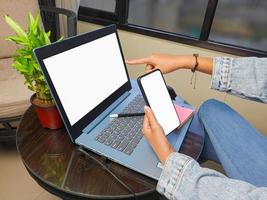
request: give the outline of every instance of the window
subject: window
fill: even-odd
[[[237,1],[223,0],[219,0],[209,39],[213,41],[223,42],[229,44],[267,51],[267,19],[266,15],[267,7],[267,0],[243,0]]]
[[[111,12],[115,12],[116,1],[114,0],[81,0],[80,5],[80,6],[89,8],[93,8],[98,10],[102,10]]]
[[[85,20],[90,22],[90,21],[94,20],[98,22],[104,21],[106,22],[119,23],[121,24],[126,22],[128,15],[128,0],[81,0],[81,2],[79,12],[79,19],[83,20],[84,18]]]
[[[175,33],[186,35],[192,37],[199,38],[201,32],[201,28],[204,20],[205,12],[207,6],[208,0],[145,0],[130,0],[129,10],[129,14],[128,23],[165,31]]]
[[[79,20],[106,25],[112,23],[116,23],[118,28],[151,36],[214,50],[244,56],[267,56],[267,20],[266,16],[267,4],[267,0],[237,0],[233,1],[229,0],[81,0],[81,5],[79,11]]]

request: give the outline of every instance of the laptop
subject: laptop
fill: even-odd
[[[118,163],[128,168],[157,180],[159,179],[162,170],[162,166],[153,150],[144,137],[141,131],[144,116],[118,118],[114,119],[109,118],[111,113],[122,113],[143,112],[144,101],[137,85],[136,81],[131,81],[125,64],[115,24],[107,27],[91,32],[83,34],[49,45],[34,50],[34,53],[44,75],[67,131],[72,142],[86,149],[94,152]],[[181,128],[168,135],[169,142],[174,145],[176,150],[179,150],[189,125],[189,121]]]

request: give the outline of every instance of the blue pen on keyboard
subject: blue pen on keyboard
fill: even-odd
[[[110,118],[114,118],[127,117],[143,116],[144,116],[144,113],[122,113],[120,114],[112,114],[111,113]]]

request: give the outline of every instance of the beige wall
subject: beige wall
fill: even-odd
[[[202,102],[208,99],[213,98],[223,101],[225,99],[227,104],[238,111],[260,131],[266,135],[267,135],[267,127],[266,123],[267,115],[267,105],[246,100],[222,93],[209,89],[210,85],[210,76],[203,74],[197,73],[197,78],[196,89],[193,89],[193,87],[190,83],[192,73],[188,70],[181,70],[165,76],[167,83],[173,87],[177,93],[190,103],[198,107],[200,106]],[[124,31],[119,31],[119,34],[125,58],[129,59],[142,57],[155,53],[187,54],[199,53],[202,56],[217,56],[228,55],[222,53],[200,48],[160,39]],[[81,33],[100,28],[100,26],[82,22],[78,22],[78,32]],[[129,73],[131,78],[135,78],[144,73],[144,66],[128,66]]]

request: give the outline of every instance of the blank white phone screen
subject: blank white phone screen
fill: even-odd
[[[166,135],[168,134],[180,125],[180,121],[176,112],[175,108],[171,99],[168,92],[167,88],[160,72],[161,71],[156,71],[141,78],[141,83],[147,99],[152,110],[157,120],[163,129]]]

